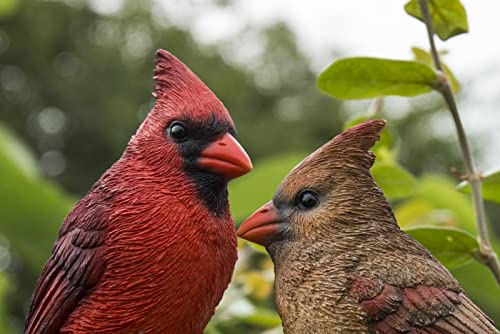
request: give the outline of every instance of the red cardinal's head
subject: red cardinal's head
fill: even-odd
[[[252,169],[251,161],[236,139],[236,133],[233,121],[223,104],[214,94],[190,69],[171,54],[163,50],[158,50],[156,56],[156,66],[154,72],[154,78],[156,82],[154,95],[157,99],[154,107],[130,142],[127,152],[133,159],[145,162],[144,166],[158,174],[173,178],[180,174],[187,175],[195,182],[203,198],[210,202],[217,202],[218,192],[223,193],[227,181],[245,174]]]
[[[350,222],[348,227],[354,230],[353,215],[373,214],[372,208],[377,208],[376,203],[384,203],[383,207],[390,211],[382,193],[378,189],[369,171],[374,161],[374,156],[369,150],[375,143],[385,125],[385,121],[376,120],[363,123],[344,132],[333,139],[314,152],[293,169],[282,182],[277,190],[273,199],[258,210],[241,225],[237,233],[240,237],[268,247],[278,241],[288,241],[309,239],[313,240],[324,236],[324,231],[333,231],[341,225],[337,222]],[[367,228],[360,224],[359,229]]]

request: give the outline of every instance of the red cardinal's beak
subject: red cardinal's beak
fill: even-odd
[[[253,169],[252,164],[248,155],[236,139],[230,134],[227,133],[220,138],[209,145],[202,151],[198,160],[198,165],[202,168],[212,172],[223,176],[228,180],[234,179],[247,173]]]
[[[261,245],[266,246],[280,239],[280,231],[279,226],[282,222],[272,201],[270,201],[260,208],[241,224],[237,232],[237,236],[247,240]]]

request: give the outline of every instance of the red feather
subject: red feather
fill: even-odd
[[[26,329],[26,333],[57,333],[59,329],[69,314],[73,311],[80,300],[99,280],[104,269],[104,261],[102,252],[106,231],[107,219],[103,201],[92,194],[79,203],[66,219],[59,234],[59,238],[54,246],[53,255],[46,264],[34,294]]]
[[[476,306],[468,298],[463,292],[430,286],[408,287],[399,287],[356,276],[352,280],[350,291],[350,296],[358,300],[361,308],[366,314],[370,333],[391,334],[414,333],[451,334],[498,333],[494,327],[491,320]]]
[[[210,182],[205,179],[195,180],[186,173],[179,148],[164,138],[165,125],[180,117],[204,124],[223,124],[225,129],[233,126],[229,113],[217,98],[188,68],[169,53],[161,50],[157,52],[157,63],[155,71],[157,103],[129,143],[123,156],[100,179],[66,218],[52,252],[38,283],[26,323],[26,334],[87,333],[177,333],[202,333],[230,280],[237,256],[234,226],[229,210],[225,182],[218,194],[223,197],[221,213],[214,213],[201,198],[196,182]]]

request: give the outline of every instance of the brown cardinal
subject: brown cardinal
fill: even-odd
[[[313,153],[290,172],[277,189],[273,200],[258,210],[239,227],[238,236],[265,246],[275,265],[275,283],[276,301],[286,334],[377,333],[445,334],[458,333],[498,333],[489,319],[465,294],[455,279],[426,249],[399,228],[390,206],[369,172],[375,157],[369,150],[376,142],[385,125],[385,121],[376,120],[363,123],[344,132]]]
[[[64,221],[50,258],[44,268],[34,293],[26,324],[25,334],[54,334],[59,333],[94,334],[193,334],[202,333],[231,278],[237,255],[235,230],[229,209],[227,193],[227,182],[250,171],[252,166],[249,158],[235,138],[235,128],[227,110],[212,92],[183,64],[167,51],[158,50],[155,71],[155,90],[156,104],[127,146],[122,156],[94,185],[86,196],[76,204]]]

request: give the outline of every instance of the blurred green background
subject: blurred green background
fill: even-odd
[[[341,131],[345,124],[365,115],[369,102],[343,103],[321,94],[315,86],[317,69],[285,21],[273,20],[260,26],[246,25],[233,38],[213,43],[201,43],[194,38],[191,31],[176,23],[176,18],[160,11],[155,1],[122,1],[119,10],[103,14],[85,0],[57,1],[1,0],[0,5],[0,334],[21,333],[32,290],[62,221],[77,199],[84,195],[93,183],[120,155],[128,140],[154,103],[151,93],[154,50],[161,48],[171,51],[196,72],[228,107],[238,128],[239,139],[254,161],[255,172],[232,183],[230,190],[232,212],[237,223],[270,198],[282,177],[305,156]],[[374,174],[394,206],[400,226],[434,225],[460,227],[474,234],[473,212],[468,196],[456,191],[457,180],[449,171],[451,166],[462,167],[454,132],[444,136],[436,125],[436,114],[444,114],[442,100],[437,95],[431,94],[423,97],[402,101],[392,99],[374,116],[389,119],[389,128],[384,143],[376,151],[379,161]],[[233,282],[206,333],[280,333],[280,322],[275,312],[272,295],[273,268],[269,258],[263,251],[240,240],[240,257]],[[451,269],[468,293],[496,322],[500,322],[500,291],[486,268],[473,261]],[[487,202],[488,216],[493,223],[500,220],[500,206]],[[231,50],[248,49],[248,62],[233,61]],[[485,157],[484,144],[472,138],[480,162]],[[232,6],[232,1],[214,0],[209,6],[225,8]],[[395,161],[397,156],[398,164],[408,171],[387,168],[387,161]],[[467,84],[460,95],[461,102],[467,99]],[[332,49],[326,59],[343,53]],[[500,225],[493,225],[495,235],[500,235]],[[495,248],[500,244],[495,236]]]

